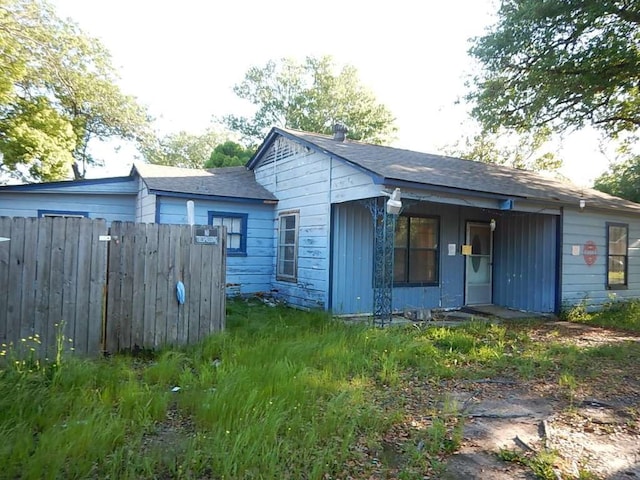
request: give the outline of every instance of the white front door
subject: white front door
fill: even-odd
[[[492,232],[489,223],[467,223],[466,236],[466,244],[471,246],[471,254],[466,256],[465,283],[465,305],[480,305],[492,303]]]

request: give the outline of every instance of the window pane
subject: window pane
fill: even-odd
[[[433,250],[410,250],[409,271],[409,283],[419,283],[436,282],[436,252]]]
[[[288,229],[295,229],[295,216],[291,215],[287,216],[283,216],[281,219],[281,228]]]
[[[241,219],[239,218],[233,218],[232,221],[231,226],[230,228],[233,233],[240,233],[241,231]]]
[[[295,242],[295,231],[290,231],[288,230],[284,232],[284,236],[283,241],[286,244],[294,244]]]
[[[396,224],[395,233],[395,245],[399,247],[406,247],[408,238],[408,217],[400,216],[397,220]]]
[[[213,217],[212,220],[212,225],[217,226],[218,226],[222,225],[222,218],[220,217]]]
[[[625,271],[626,273],[626,256],[617,256],[609,256],[608,267],[608,285],[626,285]]]
[[[411,227],[410,237],[411,247],[436,248],[437,238],[437,223],[435,219],[419,218],[412,218],[410,223]]]
[[[291,246],[287,246],[283,248],[284,254],[284,259],[286,260],[290,260],[292,261],[295,257],[295,247]]]
[[[627,255],[627,228],[622,226],[609,226],[609,255]]]
[[[237,234],[228,234],[227,236],[228,248],[237,249],[239,249],[241,245],[241,235]]]
[[[294,276],[294,263],[290,261],[283,261],[282,264],[281,274],[289,276]]]
[[[406,255],[407,249],[403,248],[395,248],[394,255],[394,282],[407,282],[407,272]]]

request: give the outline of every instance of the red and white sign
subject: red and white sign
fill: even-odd
[[[583,255],[585,263],[589,266],[593,265],[596,261],[597,257],[597,249],[596,245],[593,241],[589,240],[584,244],[583,249]]]

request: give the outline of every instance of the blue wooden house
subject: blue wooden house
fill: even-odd
[[[338,133],[334,137],[277,128],[273,128],[246,167],[194,170],[143,164],[136,165],[128,177],[0,187],[0,215],[17,216],[75,215],[142,222],[187,223],[187,200],[195,202],[196,224],[226,224],[228,233],[227,281],[230,293],[247,294],[269,292],[297,307],[329,309],[337,314],[372,313],[381,290],[390,289],[393,310],[460,307],[491,304],[531,312],[558,312],[563,305],[605,303],[613,294],[618,298],[640,297],[640,205],[529,172],[488,164],[351,141]],[[395,190],[400,205],[396,213],[387,213],[386,203]]]

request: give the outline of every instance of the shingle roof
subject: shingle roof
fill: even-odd
[[[277,200],[275,196],[255,181],[254,173],[242,166],[238,167],[228,167],[205,170],[201,169],[191,169],[140,163],[136,163],[133,168],[142,178],[151,191],[213,196],[243,199],[268,200]]]
[[[502,195],[509,198],[519,198],[553,204],[576,205],[582,197],[590,207],[631,210],[640,213],[640,204],[621,199],[593,189],[580,187],[570,183],[554,179],[529,171],[457,158],[423,153],[390,147],[369,144],[348,140],[340,142],[329,136],[286,129],[274,128],[272,132],[286,137],[299,139],[308,145],[331,154],[383,178],[387,184],[394,181],[411,182],[418,188],[431,186],[452,188],[472,192],[478,192]]]

